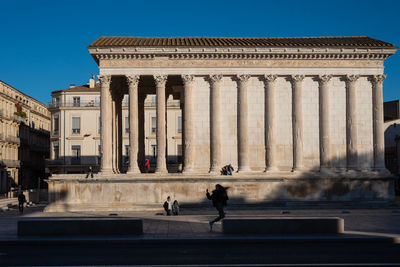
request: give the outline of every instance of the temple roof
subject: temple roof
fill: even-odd
[[[353,37],[295,37],[273,38],[248,38],[206,37],[101,37],[94,41],[88,48],[105,47],[185,47],[317,47],[321,48],[325,47],[346,48],[397,48],[392,44],[365,36],[355,36]]]

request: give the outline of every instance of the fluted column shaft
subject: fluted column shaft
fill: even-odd
[[[293,145],[293,171],[301,170],[303,167],[303,109],[302,100],[303,96],[302,91],[303,91],[302,86],[302,82],[304,78],[304,75],[295,75],[291,77],[292,87],[292,123]]]
[[[139,141],[139,149],[138,154],[139,160],[139,168],[143,171],[141,172],[146,172],[144,165],[145,161],[145,131],[144,104],[146,97],[146,95],[142,94],[140,95],[139,96],[138,105],[139,129],[138,135]]]
[[[138,117],[138,91],[139,75],[134,75],[132,76],[127,76],[127,79],[129,87],[129,146],[130,149],[129,154],[129,164],[128,173],[140,173],[138,165],[139,136]]]
[[[167,173],[166,160],[166,96],[165,89],[167,79],[167,75],[158,75],[154,77],[156,84],[156,94],[157,108],[156,112],[157,120],[157,130],[156,134],[157,144],[157,160],[156,173]]]
[[[349,75],[345,77],[346,87],[346,136],[347,158],[347,170],[358,170],[358,150],[357,145],[358,147],[357,120],[357,90],[356,83],[359,77],[358,75]]]
[[[275,83],[277,75],[264,75],[265,89],[265,102],[264,100],[265,106],[265,138],[266,160],[266,167],[265,171],[278,171],[276,159],[276,135],[275,112]]]
[[[387,171],[385,166],[384,143],[384,124],[383,101],[383,82],[387,75],[381,74],[383,75],[375,75],[371,77],[373,98],[373,138],[374,160],[374,169],[377,171]]]
[[[211,163],[210,172],[215,173],[219,171],[222,166],[221,165],[221,111],[221,85],[222,75],[210,75],[209,80],[210,81],[211,97],[210,103],[211,109],[210,117],[211,127]]]
[[[238,103],[238,127],[239,125],[238,134],[238,172],[246,172],[250,171],[249,158],[248,126],[248,81],[251,75],[237,75],[239,96]]]
[[[193,172],[194,166],[194,117],[193,88],[193,79],[194,79],[193,75],[181,75],[184,83],[184,100],[183,119],[184,128],[183,126],[184,134],[183,132],[184,144],[184,167],[183,172],[188,173]]]
[[[111,126],[112,120],[112,105],[110,89],[111,79],[111,75],[99,75],[98,77],[100,81],[101,91],[100,90],[101,96],[101,153],[102,151],[101,160],[101,173],[112,173],[112,124]]]
[[[329,92],[329,82],[332,76],[330,75],[323,75],[318,77],[319,87],[319,138],[320,152],[319,150],[320,156],[320,166],[321,170],[329,168],[330,162],[330,137],[329,133],[330,121],[330,114],[329,109],[330,111]]]

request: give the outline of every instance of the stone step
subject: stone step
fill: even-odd
[[[88,235],[100,235],[104,236],[111,235],[136,235],[143,234],[143,221],[138,219],[116,218],[92,218],[25,218],[18,221],[18,236],[73,236],[79,235],[83,236]]]
[[[241,218],[239,219],[231,218],[223,220],[223,233],[226,234],[338,234],[344,232],[344,221],[342,218],[334,217],[276,217],[272,218]]]

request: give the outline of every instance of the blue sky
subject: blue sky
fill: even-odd
[[[371,1],[367,0],[359,1],[342,0],[330,1],[254,1],[250,0],[242,1],[210,1],[206,0],[192,1],[136,1],[73,1],[1,1],[0,32],[0,79],[23,92],[45,103],[49,101],[51,91],[66,88],[72,83],[77,84],[86,83],[92,73],[97,74],[99,69],[87,50],[87,46],[100,36],[213,36],[236,37],[284,37],[307,36],[369,36],[400,46],[400,1]],[[394,55],[385,61],[385,71],[388,76],[384,83],[384,101],[400,99],[400,50]]]

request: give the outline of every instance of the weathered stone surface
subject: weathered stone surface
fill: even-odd
[[[229,205],[239,206],[260,205],[268,205],[272,203],[286,201],[325,202],[376,201],[380,202],[384,201],[389,202],[394,199],[393,178],[380,176],[373,173],[348,178],[343,175],[321,177],[318,173],[311,174],[307,176],[294,174],[290,172],[277,176],[260,172],[258,175],[241,175],[237,174],[231,177],[216,175],[194,175],[190,176],[180,175],[154,175],[150,174],[138,176],[118,175],[99,177],[89,180],[72,175],[56,176],[48,180],[50,195],[55,197],[46,210],[51,212],[60,211],[83,211],[108,210],[112,211],[125,210],[162,210],[162,204],[168,196],[179,201],[181,205],[198,207],[211,205],[205,196],[206,189],[213,190],[217,183],[230,187],[228,191],[229,197]],[[79,195],[74,192],[81,191]]]
[[[303,218],[295,217],[291,218],[289,217],[275,218],[256,218],[226,219],[222,222],[223,226],[223,233],[226,234],[339,234],[344,232],[344,220],[336,217],[307,217]]]
[[[50,236],[91,235],[137,235],[143,233],[143,224],[142,220],[121,218],[31,218],[27,219],[22,219],[18,221],[18,236]]]

